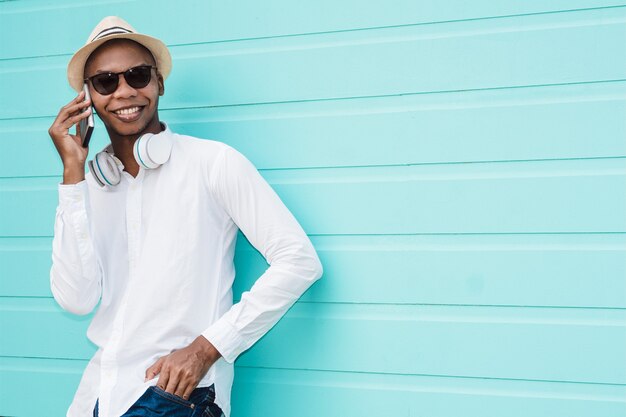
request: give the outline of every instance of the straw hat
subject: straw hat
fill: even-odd
[[[132,26],[122,19],[116,16],[108,16],[101,20],[91,33],[85,45],[74,54],[68,65],[67,73],[70,86],[78,92],[82,91],[84,80],[84,66],[90,54],[98,47],[104,43],[112,39],[129,39],[137,42],[146,47],[152,54],[156,61],[156,65],[165,80],[169,74],[172,66],[172,62],[170,54],[165,44],[161,41],[153,37],[138,33]]]

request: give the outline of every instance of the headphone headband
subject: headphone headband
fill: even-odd
[[[133,148],[133,154],[135,159],[140,166],[145,169],[155,169],[167,162],[169,159],[173,145],[173,140],[172,133],[163,122],[164,130],[157,134],[147,133],[138,138],[135,142]],[[101,151],[96,154],[93,160],[88,161],[89,169],[97,183],[102,187],[110,186],[111,187],[120,183],[123,166],[122,162],[113,153],[113,148],[111,143]]]

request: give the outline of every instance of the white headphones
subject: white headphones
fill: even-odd
[[[163,164],[169,159],[173,145],[173,141],[171,131],[166,127],[163,131],[157,134],[147,133],[137,139],[133,147],[133,154],[135,159],[140,166],[146,169],[153,169],[157,168]],[[88,161],[89,169],[97,183],[102,187],[108,186],[114,186],[120,183],[123,164],[113,153],[113,149],[112,144],[108,144],[103,150],[96,154],[93,160]]]

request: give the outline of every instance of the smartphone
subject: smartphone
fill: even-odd
[[[94,128],[94,124],[93,109],[91,113],[87,118],[81,119],[79,123],[80,127],[80,134],[82,142],[82,147],[88,147],[89,143]],[[83,87],[83,91],[85,92],[85,100],[90,100],[89,88],[86,82]]]

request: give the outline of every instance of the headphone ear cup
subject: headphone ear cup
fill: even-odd
[[[96,154],[96,155],[93,161],[89,161],[89,169],[98,183],[103,187],[106,185],[114,186],[120,183],[121,179],[121,175],[120,170],[112,156],[107,152],[103,151]]]
[[[133,153],[136,160],[141,166],[147,169],[153,169],[158,167],[166,162],[170,156],[173,144],[170,135],[162,133],[158,134],[147,133],[138,138],[133,147]]]

